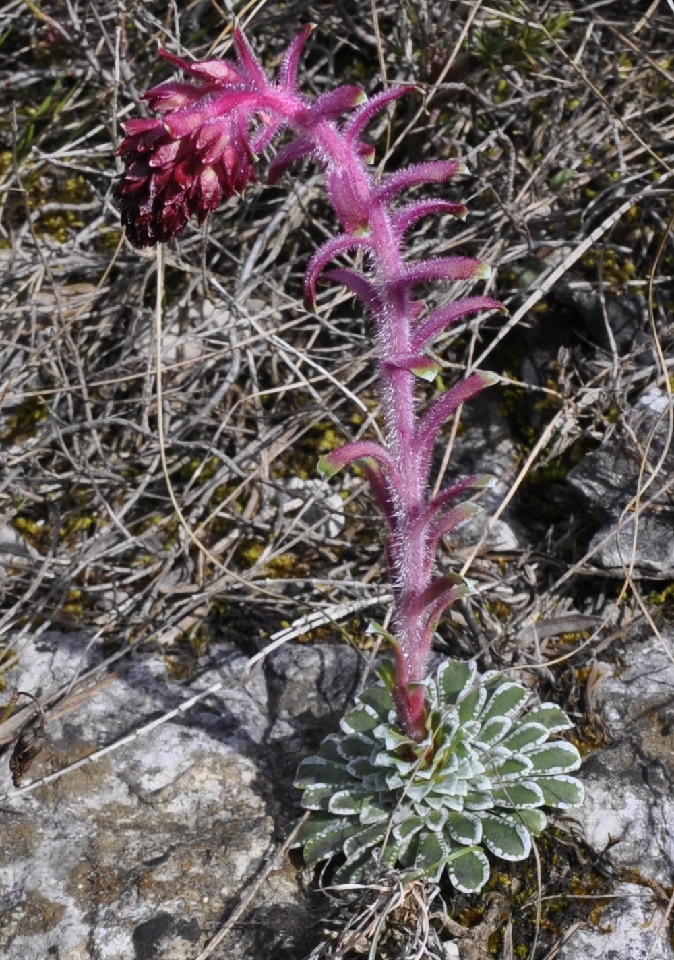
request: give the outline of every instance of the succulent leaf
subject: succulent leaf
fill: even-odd
[[[556,704],[546,702],[530,711],[527,718],[529,722],[535,722],[543,725],[551,733],[561,732],[570,729],[573,725],[562,709]]]
[[[387,716],[389,711],[393,708],[393,701],[390,693],[386,686],[374,686],[364,690],[361,694],[359,699],[363,703],[368,704],[381,715]],[[385,676],[383,672],[386,669],[385,664],[390,664],[391,660],[384,660],[380,665],[381,671],[377,671],[381,679],[385,682]]]
[[[458,704],[458,712],[460,724],[464,726],[468,723],[475,720],[479,714],[487,698],[487,692],[484,686],[477,686],[473,690],[460,700]]]
[[[356,735],[338,738],[336,744],[337,751],[341,758],[348,762],[352,760],[370,756],[372,752],[372,743],[366,736]]]
[[[369,826],[348,838],[344,845],[343,852],[348,859],[356,855],[365,848],[370,848],[375,845],[381,843],[387,833],[386,826],[380,823]]]
[[[303,788],[319,783],[328,784],[338,784],[342,782],[343,778],[343,771],[341,767],[319,756],[306,759],[300,764],[294,785]]]
[[[530,722],[530,715],[527,715],[527,722],[518,724],[503,740],[502,746],[507,749],[514,752],[525,749],[532,746],[537,746],[547,740],[550,731],[543,725],[537,722]]]
[[[335,818],[325,819],[315,818],[305,823],[299,836],[303,846],[303,855],[307,866],[311,867],[342,852],[344,844],[352,832],[353,826],[347,821]]]
[[[553,775],[577,770],[580,765],[580,758],[576,749],[572,744],[565,741],[561,741],[527,750],[526,756],[533,764],[534,770],[540,774]]]
[[[526,859],[531,849],[531,838],[525,826],[513,818],[486,813],[482,816],[483,836],[483,842],[491,852],[502,859],[509,861],[517,861]]]
[[[360,814],[360,823],[364,825],[375,824],[389,821],[390,815],[390,810],[385,806],[370,802],[366,802],[363,807]]]
[[[465,691],[469,690],[473,683],[477,674],[477,666],[475,661],[460,662],[456,661],[443,661],[438,670],[437,678],[443,701],[450,706],[457,702]]]
[[[494,780],[498,783],[504,783],[510,781],[515,781],[532,771],[533,765],[531,761],[525,755],[514,755],[493,766],[493,774]]]
[[[448,855],[447,845],[443,843],[442,836],[434,832],[426,832],[420,835],[415,860],[415,869],[431,881],[437,881],[445,867]]]
[[[358,706],[340,721],[340,726],[345,733],[366,733],[372,730],[379,725],[380,718],[376,711],[366,703],[363,703]]]
[[[508,784],[493,790],[492,794],[495,806],[522,809],[540,807],[545,801],[541,788],[533,781],[523,781],[523,782]]]
[[[483,726],[476,741],[481,747],[487,747],[492,746],[502,739],[512,726],[511,719],[507,716],[491,716]]]
[[[473,846],[480,843],[482,839],[482,821],[477,815],[467,812],[452,811],[448,815],[447,822],[450,835],[458,844]]]
[[[515,714],[529,696],[528,690],[518,683],[506,682],[499,686],[491,698],[488,707],[481,716],[483,723],[488,721],[494,717],[509,717]]]
[[[490,872],[489,861],[481,849],[475,847],[466,849],[449,864],[449,873],[450,881],[457,890],[467,893],[474,893],[479,892],[489,878]]]
[[[329,804],[335,793],[335,788],[334,784],[319,783],[311,783],[305,788],[302,802],[306,809],[316,811],[325,811],[329,809]]]
[[[318,758],[335,763],[339,766],[343,765],[343,759],[338,749],[338,743],[341,738],[339,734],[331,734],[324,739],[320,746],[318,754]],[[303,765],[300,765],[299,773]],[[310,760],[315,758],[307,758]]]
[[[518,816],[533,836],[537,836],[543,832],[547,825],[548,819],[545,813],[539,808],[520,808],[518,811]]]
[[[537,781],[543,793],[546,805],[556,806],[562,809],[577,807],[583,803],[583,788],[581,783],[573,777],[562,775],[552,777],[542,778]]]

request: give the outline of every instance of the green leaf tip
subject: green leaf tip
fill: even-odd
[[[317,471],[324,479],[328,480],[335,476],[341,470],[341,466],[336,465],[329,459],[330,455],[328,454],[319,459],[317,463]]]
[[[491,371],[483,371],[481,370],[476,372],[481,376],[485,388],[493,386],[501,382],[501,377],[497,374]]]
[[[421,362],[410,367],[410,372],[419,379],[423,380],[430,383],[434,381],[441,369],[439,364],[429,360],[428,362]]]

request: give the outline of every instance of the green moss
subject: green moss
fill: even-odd
[[[554,40],[562,37],[571,20],[571,12],[549,13],[541,18],[542,29],[528,25],[527,6],[522,0],[511,0],[494,7],[491,12],[496,21],[495,27],[491,18],[487,26],[475,30],[472,36],[471,52],[492,69],[501,69],[506,66],[529,72],[539,69],[539,64],[555,52]]]
[[[98,517],[91,515],[78,515],[70,518],[59,530],[59,534],[62,539],[70,541],[79,533],[90,531],[98,523]]]
[[[202,459],[197,457],[192,458],[182,467],[178,473],[180,479],[194,486],[203,486],[216,475],[221,462],[218,457],[214,456],[206,459]]]
[[[27,398],[17,407],[16,411],[9,419],[8,424],[0,434],[0,441],[11,445],[20,444],[36,436],[40,425],[48,415],[48,408],[40,396],[32,396]]]
[[[236,556],[238,561],[247,567],[252,567],[261,557],[265,547],[262,542],[254,540],[245,540],[237,547]]]
[[[65,243],[73,229],[81,229],[84,225],[84,219],[75,211],[67,210],[65,211],[53,212],[44,215],[40,217],[39,223],[43,231],[53,239],[60,243]],[[41,230],[37,227],[35,232],[39,235]]]
[[[648,600],[651,605],[660,607],[671,604],[674,600],[674,581],[659,590],[654,590],[649,593]]]

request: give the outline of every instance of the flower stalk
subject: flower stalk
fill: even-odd
[[[479,260],[463,257],[409,260],[404,236],[425,215],[464,216],[463,205],[432,198],[399,203],[401,194],[415,187],[445,183],[464,169],[454,159],[415,164],[378,180],[368,168],[373,149],[359,138],[372,118],[394,100],[415,90],[412,86],[398,87],[367,99],[359,87],[344,86],[311,100],[296,87],[299,57],[311,28],[306,27],[289,47],[274,81],[269,79],[240,31],[233,33],[237,62],[214,59],[192,64],[162,50],[161,55],[186,73],[190,81],[169,81],[150,90],[144,97],[157,118],[127,121],[120,151],[127,167],[118,190],[122,219],[132,244],[146,246],[172,239],[194,215],[201,223],[209,212],[255,179],[254,160],[284,132],[292,138],[278,150],[269,168],[269,182],[276,182],[295,161],[312,158],[324,171],[326,193],[340,225],[340,232],[317,250],[306,269],[305,306],[316,308],[316,288],[320,279],[345,286],[364,304],[371,317],[378,357],[384,444],[360,440],[324,456],[318,467],[328,477],[354,461],[362,467],[387,525],[386,553],[393,592],[392,630],[395,670],[391,693],[401,728],[409,739],[420,742],[426,735],[426,676],[432,636],[443,611],[454,601],[472,591],[469,582],[457,577],[435,577],[433,560],[444,536],[471,515],[473,505],[453,506],[458,495],[485,487],[485,477],[472,477],[432,497],[430,493],[432,455],[444,424],[462,404],[498,379],[492,374],[478,371],[438,398],[425,412],[419,412],[416,392],[417,378],[432,379],[436,369],[424,351],[449,325],[468,315],[503,307],[488,296],[472,296],[429,311],[414,293],[421,283],[488,278],[490,268]],[[365,253],[365,272],[341,266],[328,268],[338,256],[355,251]]]

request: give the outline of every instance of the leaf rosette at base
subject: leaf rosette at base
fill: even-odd
[[[474,662],[446,661],[424,683],[427,699],[426,737],[418,743],[404,735],[398,725],[391,695],[384,684],[364,690],[354,708],[341,720],[341,733],[327,736],[316,755],[301,762],[294,785],[303,790],[302,805],[315,814],[303,825],[295,845],[301,846],[308,867],[342,854],[344,860],[334,873],[335,883],[363,880],[374,857],[402,869],[407,876],[438,880],[446,867],[452,886],[463,892],[478,892],[489,878],[490,867],[486,851],[506,861],[521,861],[531,853],[531,837],[540,833],[548,823],[543,807],[570,808],[583,802],[583,785],[571,775],[582,763],[574,744],[550,737],[574,726],[556,704],[529,705],[531,694],[526,687],[494,673],[479,676]],[[384,663],[380,672],[386,681],[392,669]]]

